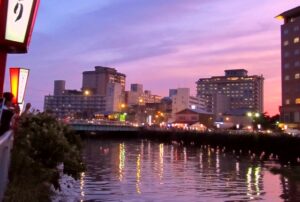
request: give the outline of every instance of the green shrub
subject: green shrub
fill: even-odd
[[[9,176],[10,182],[7,189],[5,200],[10,202],[35,201],[50,201],[51,193],[50,188],[52,184],[55,188],[59,188],[59,178],[60,176],[57,167],[60,163],[64,163],[63,173],[71,176],[77,180],[84,168],[80,154],[81,146],[80,137],[76,136],[70,128],[64,124],[58,121],[53,117],[45,113],[40,113],[36,114],[29,114],[20,118],[19,124],[15,132],[14,146],[12,152],[10,171]]]

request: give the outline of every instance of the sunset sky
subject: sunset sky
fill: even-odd
[[[196,94],[196,82],[199,78],[222,75],[225,69],[243,68],[248,70],[249,74],[264,75],[265,79],[265,111],[271,114],[277,113],[281,100],[280,67],[280,25],[283,23],[273,18],[284,11],[300,5],[300,0],[175,0],[66,0],[47,0],[41,2],[40,8],[29,52],[25,55],[9,55],[7,67],[15,66],[27,67],[31,70],[26,97],[26,102],[31,102],[35,108],[43,109],[44,96],[53,93],[53,80],[66,80],[68,89],[81,89],[82,71],[93,70],[95,65],[113,67],[127,75],[127,87],[131,83],[142,83],[145,89],[150,89],[152,93],[167,96],[169,88],[190,87],[194,95]],[[5,90],[9,89],[7,68]]]

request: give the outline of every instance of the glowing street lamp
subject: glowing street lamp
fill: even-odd
[[[91,94],[92,93],[88,90],[85,90],[84,93],[85,96],[90,96]]]
[[[261,124],[258,124],[257,126],[258,130],[261,130],[262,127]]]
[[[27,82],[29,74],[29,69],[14,67],[15,68],[10,68],[10,76],[11,88],[11,92],[14,96],[13,99],[13,103],[16,104],[22,104],[24,100],[25,90],[26,90]]]
[[[6,60],[8,53],[27,53],[37,13],[40,1],[41,0],[0,0],[0,96],[3,92],[3,88],[5,72]]]

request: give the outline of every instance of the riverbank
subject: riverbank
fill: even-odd
[[[117,131],[111,132],[83,133],[79,134],[84,138],[126,139],[146,139],[154,141],[157,141],[169,144],[179,144],[187,146],[195,146],[199,147],[208,146],[215,148],[219,148],[225,151],[236,153],[237,156],[250,155],[254,158],[258,158],[260,160],[272,159],[277,160],[281,163],[284,164],[298,165],[300,160],[300,138],[284,135],[276,135],[250,134],[235,134],[213,133],[199,133],[187,131],[158,131],[142,130],[142,129],[138,131],[126,132]]]

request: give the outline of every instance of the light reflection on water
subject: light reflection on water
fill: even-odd
[[[256,162],[245,156],[238,157],[231,153],[224,153],[222,149],[206,146],[199,148],[194,146],[188,147],[181,146],[177,144],[171,145],[158,143],[147,141],[128,141],[88,140],[83,153],[87,168],[86,172],[82,173],[78,185],[75,186],[74,191],[79,193],[80,201],[184,201],[245,201],[254,200],[277,201],[284,201],[281,196],[287,199],[300,199],[299,193],[295,192],[293,196],[289,196],[291,183],[287,179],[279,175],[274,175],[269,172],[266,167],[276,163],[272,162]],[[299,184],[293,183],[297,190],[300,186]]]

